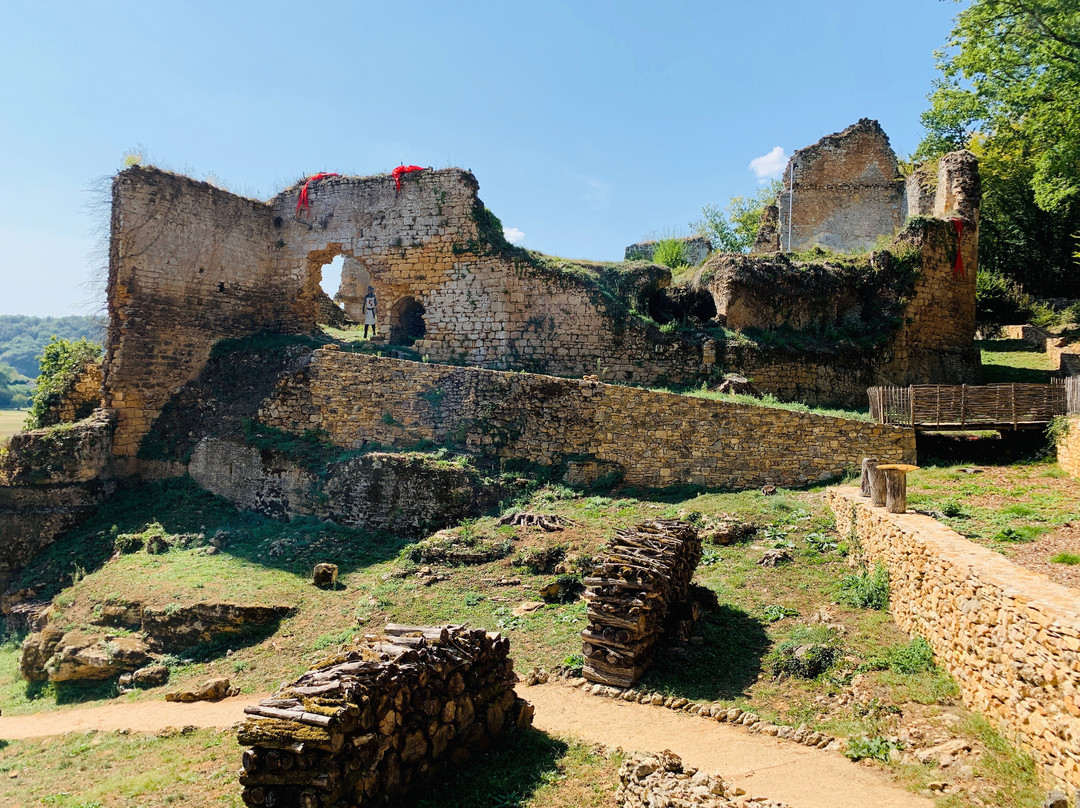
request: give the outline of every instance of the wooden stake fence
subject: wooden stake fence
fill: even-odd
[[[871,416],[879,423],[903,425],[926,429],[1009,428],[1046,423],[1056,416],[1066,413],[1067,391],[1071,390],[1071,406],[1080,406],[1080,377],[1070,377],[1065,384],[1056,379],[1052,384],[916,385],[905,387],[880,386],[868,389]]]

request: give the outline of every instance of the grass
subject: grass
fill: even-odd
[[[27,416],[27,410],[0,410],[0,444],[12,435],[22,430],[24,422]]]
[[[1057,554],[1050,558],[1050,562],[1066,565],[1080,565],[1080,555],[1071,553],[1062,552]]]
[[[1047,354],[1042,350],[1023,340],[976,340],[976,346],[981,350],[983,383],[1049,383],[1057,368]]]
[[[87,732],[40,739],[0,742],[0,804],[68,808],[156,808],[180,803],[191,808],[242,808],[236,776],[241,753],[232,730],[167,730],[157,734]],[[578,808],[612,808],[621,756],[606,757],[587,745],[534,730],[509,733],[496,748],[476,758],[472,764],[444,772],[405,804],[416,808],[484,808]]]
[[[999,467],[984,467],[982,473],[967,474],[963,465],[926,466],[908,475],[908,506],[930,514],[961,534],[984,545],[1007,552],[1015,544],[1034,540],[1080,518],[1080,482],[1060,473],[1060,466],[1050,462],[1029,462]]]
[[[727,514],[759,526],[752,543],[707,547],[711,564],[699,567],[696,581],[716,593],[721,607],[705,613],[692,643],[659,650],[640,687],[665,694],[753,709],[765,718],[847,737],[887,737],[895,732],[895,712],[850,702],[825,707],[822,702],[847,691],[855,674],[871,684],[883,705],[918,705],[920,710],[937,711],[956,700],[956,685],[880,611],[832,603],[830,594],[850,571],[820,488],[776,493],[675,490],[645,495],[630,489],[593,497],[553,484],[527,496],[517,507],[562,516],[573,523],[560,532],[499,525],[496,515],[473,520],[455,531],[463,544],[506,547],[507,555],[482,563],[435,566],[443,580],[425,586],[413,546],[394,536],[347,529],[306,519],[283,523],[244,513],[180,480],[127,489],[85,524],[53,545],[24,575],[24,580],[55,581],[57,623],[70,628],[85,626],[101,603],[115,599],[138,600],[157,607],[214,599],[287,603],[297,608],[271,635],[224,641],[170,657],[170,690],[215,675],[227,675],[246,693],[272,691],[319,660],[389,622],[420,623],[462,622],[505,632],[511,639],[516,669],[553,668],[580,654],[586,607],[582,601],[546,604],[534,612],[514,614],[519,603],[541,600],[539,589],[563,574],[561,569],[518,566],[514,562],[558,547],[569,570],[580,569],[618,529],[653,517],[702,519]],[[191,766],[179,765],[180,779],[197,770],[211,783],[206,795],[188,792],[192,804],[234,805],[237,751],[228,736],[202,732],[158,740],[100,734],[97,744],[74,754],[71,740],[11,744],[2,756],[20,767],[33,748],[43,762],[18,785],[31,785],[27,804],[163,804],[182,789],[167,782],[147,797],[159,763],[169,755],[191,755]],[[616,764],[584,746],[526,732],[490,754],[513,755],[516,769],[497,756],[489,767],[465,768],[449,790],[425,793],[423,805],[608,805]],[[18,636],[0,643],[0,700],[7,716],[112,698],[110,686],[29,685],[17,676]],[[815,679],[775,678],[767,662],[772,648],[801,643],[818,628],[811,619],[824,605],[843,631],[833,635],[837,652],[831,666]],[[175,548],[153,556],[144,550],[112,557],[118,537],[160,532]],[[340,589],[325,592],[310,585],[310,567],[319,560],[339,564]],[[756,564],[766,548],[787,548],[794,562],[775,569]],[[51,761],[74,760],[79,778],[49,781]],[[998,481],[984,474],[978,483],[1012,489],[1039,472],[1028,471]],[[221,530],[229,533],[222,552],[206,556],[202,540]],[[129,701],[161,699],[160,687],[119,697]],[[227,771],[233,791],[215,791],[219,773]],[[945,478],[956,470],[922,469],[927,479]],[[206,760],[193,753],[192,743],[208,743]],[[1023,521],[1041,514],[1037,508],[1008,517]],[[965,474],[947,483],[971,482]],[[0,789],[13,786],[0,776]],[[957,507],[973,507],[966,497]]]
[[[868,410],[856,410],[810,406],[800,402],[782,402],[770,394],[765,394],[759,397],[745,394],[728,394],[711,390],[704,384],[699,387],[683,388],[670,387],[662,388],[649,388],[662,392],[672,393],[718,401],[751,406],[766,407],[854,420],[873,422]]]
[[[61,808],[126,808],[133,805],[154,808],[182,801],[184,805],[242,808],[236,776],[240,753],[232,731],[200,730],[182,732],[169,730],[155,735],[108,732],[70,733],[62,736],[6,742],[0,754],[0,804],[16,806],[57,806]]]

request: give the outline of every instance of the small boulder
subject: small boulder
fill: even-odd
[[[315,565],[313,573],[313,584],[319,588],[328,589],[336,588],[338,579],[338,568],[336,564],[328,563],[319,563]]]
[[[1043,803],[1043,808],[1069,808],[1068,804],[1068,800],[1065,794],[1061,791],[1057,789],[1053,789],[1048,794]]]
[[[239,689],[231,686],[230,679],[223,677],[208,680],[198,687],[190,690],[166,693],[164,699],[169,702],[180,702],[187,703],[199,701],[214,701],[239,694]]]
[[[785,550],[781,549],[769,549],[757,563],[764,567],[775,567],[781,564],[791,562],[793,557]]]
[[[150,665],[136,670],[131,673],[121,675],[119,681],[121,687],[135,687],[146,688],[155,687],[166,684],[170,675],[170,669],[164,665]]]
[[[512,614],[519,617],[536,611],[544,607],[544,603],[540,601],[530,601],[522,603],[513,609]]]
[[[111,678],[122,672],[136,669],[148,662],[150,658],[146,643],[136,635],[121,637],[90,635],[69,631],[58,643],[52,656],[44,665],[49,681],[57,682],[83,680],[98,680]]]

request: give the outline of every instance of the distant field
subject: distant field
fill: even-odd
[[[4,440],[16,432],[21,430],[22,426],[27,414],[26,410],[0,410],[0,441]]]

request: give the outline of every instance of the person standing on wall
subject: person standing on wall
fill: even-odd
[[[377,300],[373,286],[368,286],[367,293],[364,299],[364,338],[368,338],[368,332],[369,326],[371,327],[372,335],[377,335],[377,328],[376,324],[377,316]]]

